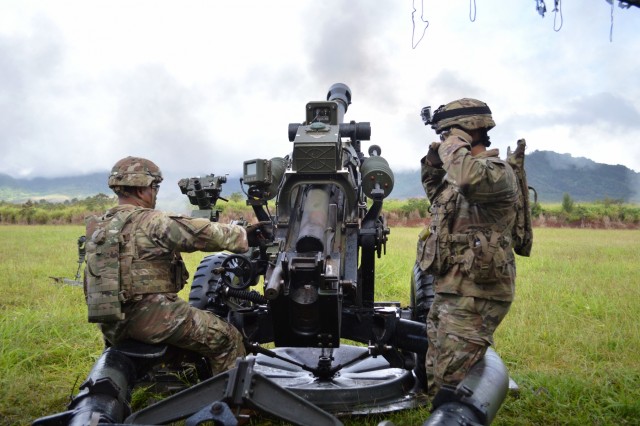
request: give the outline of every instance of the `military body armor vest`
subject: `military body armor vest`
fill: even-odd
[[[88,322],[104,323],[124,320],[123,303],[129,302],[134,296],[144,294],[174,292],[181,290],[186,281],[186,269],[178,253],[173,253],[173,259],[150,261],[137,259],[135,240],[135,217],[146,210],[137,209],[109,213],[101,217],[91,216],[86,219],[87,244],[86,242],[87,260],[85,274],[85,293],[88,310]]]
[[[508,274],[508,265],[512,262],[513,256],[510,252],[513,240],[511,230],[517,217],[513,215],[504,216],[498,223],[483,223],[476,204],[471,204],[451,185],[444,185],[431,207],[432,217],[430,225],[421,233],[418,243],[418,261],[421,269],[435,275],[445,275],[455,263],[460,265],[462,273],[478,284],[492,284]],[[454,228],[454,220],[460,220],[461,216],[468,223],[456,232],[451,232]],[[501,161],[489,158],[487,161]]]
[[[433,218],[427,238],[432,241],[426,241],[425,254],[431,258],[422,266],[430,273],[443,276],[454,264],[461,264],[461,271],[478,284],[489,284],[496,281],[505,271],[509,262],[508,252],[511,246],[511,238],[507,230],[510,224],[502,223],[490,225],[473,220],[466,231],[462,233],[450,233],[452,216],[459,210],[463,197],[450,187],[451,197],[445,197],[445,204],[434,204],[433,209]],[[470,211],[473,217],[474,206],[472,204]],[[426,260],[423,255],[422,261]]]

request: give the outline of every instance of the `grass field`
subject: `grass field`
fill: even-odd
[[[531,258],[518,258],[517,297],[509,314],[496,333],[496,348],[521,390],[519,396],[509,396],[498,414],[494,425],[640,425],[640,230],[589,230],[536,228],[534,252]],[[101,338],[97,329],[86,322],[86,311],[81,288],[56,283],[50,277],[74,277],[77,266],[76,238],[84,232],[81,226],[0,226],[0,425],[27,425],[35,418],[64,410],[70,395],[75,393],[101,351]],[[376,300],[398,300],[407,306],[409,299],[409,277],[413,263],[417,228],[393,228],[386,255],[378,261]],[[427,408],[386,415],[397,425],[422,424],[428,415]],[[345,419],[346,424],[378,424],[382,417]],[[185,257],[192,272],[203,254],[191,254]]]

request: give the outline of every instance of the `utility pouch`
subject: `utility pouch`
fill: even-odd
[[[122,268],[128,269],[130,262],[129,258],[121,253],[121,245],[130,239],[129,230],[129,225],[136,211],[131,211],[105,215],[101,217],[93,216],[86,218],[86,234],[87,265],[85,271],[86,293],[86,299],[88,310],[88,321],[94,323],[107,323],[121,321],[125,316],[121,309],[128,295],[128,283],[122,283]]]
[[[108,236],[106,230],[108,220],[92,216],[87,219],[87,241],[86,245],[87,255],[87,261],[85,271],[86,293],[85,293],[88,310],[88,321],[94,323],[105,323],[119,321],[125,318],[122,309],[122,302],[120,294],[120,275],[119,244],[117,236]]]
[[[416,259],[421,270],[426,271],[428,270],[432,272],[434,260],[436,259],[437,249],[437,235],[429,231],[425,233],[424,230],[420,235],[418,240],[417,259]]]
[[[175,293],[183,289],[189,277],[189,274],[187,269],[182,258],[179,253],[176,253],[171,263],[170,270],[173,278],[173,282],[175,286]]]
[[[502,240],[500,232],[492,231],[489,235],[489,239],[482,231],[478,231],[469,235],[469,246],[463,253],[461,258],[462,272],[477,284],[495,284],[500,279],[508,275],[508,262],[505,250],[501,245]]]
[[[422,230],[418,244],[418,259],[420,269],[431,274],[440,275],[445,274],[452,266],[451,262],[452,248],[451,244],[450,225],[449,221],[455,211],[458,200],[458,193],[451,188],[446,188],[439,196],[437,201],[432,206],[432,218],[429,229]]]

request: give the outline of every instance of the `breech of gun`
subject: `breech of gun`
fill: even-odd
[[[302,216],[296,245],[296,249],[298,253],[313,252],[324,252],[325,232],[328,224],[329,208],[329,192],[326,185],[319,185],[308,190],[304,203]]]

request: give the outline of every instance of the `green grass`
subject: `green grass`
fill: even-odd
[[[591,230],[536,228],[534,251],[531,258],[518,258],[517,296],[511,311],[496,333],[496,348],[521,390],[518,397],[509,396],[493,424],[498,425],[640,425],[640,265],[640,230]],[[69,398],[85,378],[102,349],[100,332],[86,321],[86,309],[81,288],[55,283],[50,277],[74,277],[77,267],[76,238],[84,232],[82,226],[0,226],[0,425],[27,425],[35,418],[64,410]],[[419,228],[393,228],[385,255],[377,262],[376,300],[396,300],[408,305],[410,275],[415,255],[415,242]],[[428,416],[427,408],[386,415],[344,420],[346,424],[376,424],[386,418],[398,425],[421,424]],[[185,256],[189,269],[193,272],[203,255],[196,253]],[[269,424],[257,419],[254,424]]]

